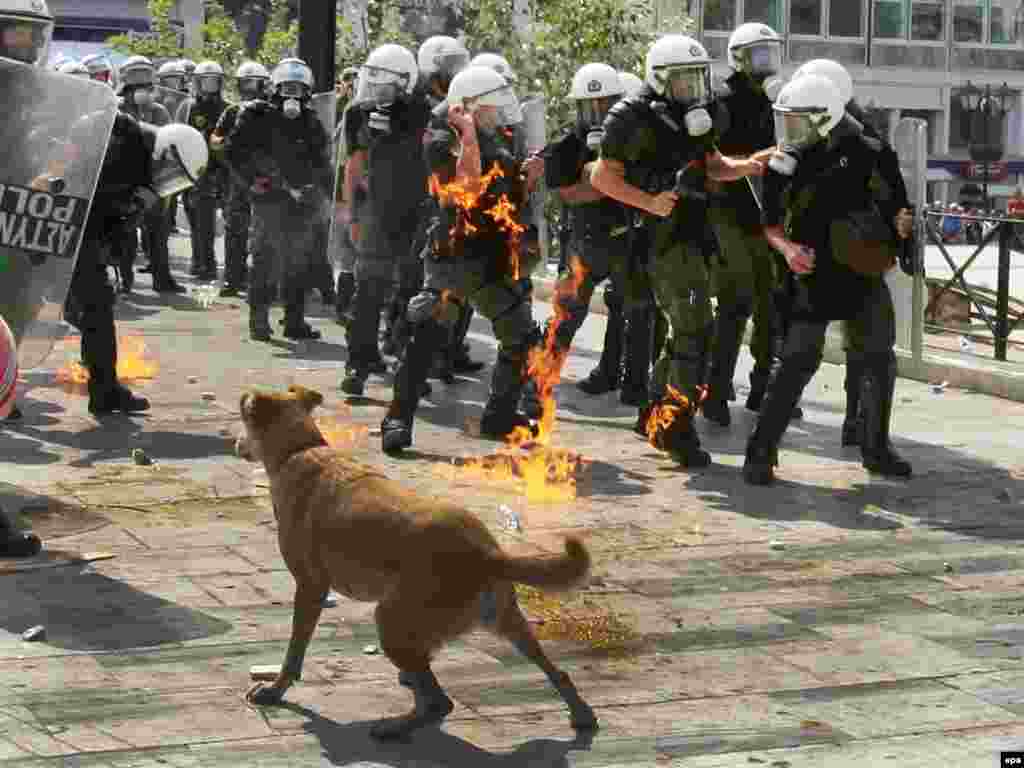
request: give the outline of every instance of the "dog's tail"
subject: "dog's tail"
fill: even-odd
[[[509,581],[520,583],[542,589],[569,589],[583,580],[589,572],[591,563],[589,553],[580,540],[574,537],[566,537],[565,542],[565,553],[554,557],[545,556],[510,557],[502,553],[496,553],[495,560],[498,576]]]

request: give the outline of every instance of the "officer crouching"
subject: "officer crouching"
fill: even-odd
[[[865,366],[862,388],[864,417],[862,445],[863,466],[871,473],[904,478],[912,473],[911,465],[897,454],[888,439],[896,374],[894,309],[884,274],[896,263],[901,243],[913,233],[910,213],[889,201],[875,199],[870,184],[880,162],[877,147],[843,120],[845,106],[841,95],[828,79],[812,75],[793,80],[782,89],[774,107],[779,150],[771,159],[765,182],[765,234],[771,246],[781,253],[792,271],[788,278],[790,321],[779,368],[769,387],[756,428],[748,442],[743,473],[748,484],[765,485],[773,482],[778,445],[801,393],[820,365],[828,322],[844,319],[863,339]]]

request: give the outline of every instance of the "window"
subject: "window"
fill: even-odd
[[[782,0],[744,0],[743,13],[745,22],[761,22],[767,24],[777,31],[782,30]]]
[[[911,5],[911,40],[938,41],[945,39],[944,28],[944,3],[927,0],[914,0]]]
[[[707,0],[704,11],[704,28],[708,31],[724,31],[731,32],[736,26],[735,20],[736,12],[736,0]]]
[[[1019,0],[992,0],[990,11],[990,42],[994,44],[1012,44],[1020,46],[1024,41],[1024,3]]]
[[[829,22],[829,36],[834,37],[863,37],[862,20],[863,3],[852,0],[832,0],[830,7]]]
[[[874,35],[879,38],[906,38],[906,19],[905,8],[903,0],[876,0],[874,19]]]
[[[811,35],[820,36],[822,32],[821,18],[822,4],[821,0],[791,0],[790,15],[790,33],[800,35]]]
[[[984,6],[976,0],[958,0],[954,6],[953,33],[955,42],[964,42],[979,43],[983,41],[984,23]]]

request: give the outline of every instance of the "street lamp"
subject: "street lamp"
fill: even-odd
[[[1006,102],[1011,93],[1006,82],[995,92],[988,83],[982,89],[968,81],[959,94],[962,109],[968,116],[968,139],[970,158],[983,166],[984,209],[990,209],[989,191],[990,165],[1002,159],[1005,149],[1003,138],[1003,119],[1007,113]]]

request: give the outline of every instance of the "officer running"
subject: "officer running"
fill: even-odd
[[[711,97],[709,56],[697,40],[681,35],[668,35],[657,40],[648,51],[645,64],[646,86],[638,96],[620,101],[612,108],[605,122],[600,157],[592,174],[592,186],[610,197],[644,212],[651,245],[648,269],[657,305],[669,318],[670,336],[655,367],[651,390],[652,402],[640,411],[637,427],[643,431],[655,405],[675,401],[669,386],[689,401],[668,425],[660,423],[649,439],[685,467],[708,466],[711,456],[702,449],[692,421],[704,375],[712,328],[709,283],[703,248],[707,204],[704,189],[706,179],[729,181],[763,173],[763,165],[755,158],[733,159],[723,156],[715,146],[712,121],[707,108]]]
[[[779,443],[787,427],[792,410],[820,364],[828,321],[844,320],[861,340],[865,363],[861,397],[864,413],[861,447],[864,467],[873,474],[907,478],[912,466],[895,452],[889,436],[896,373],[894,309],[884,273],[896,263],[900,240],[912,235],[913,217],[891,199],[879,199],[872,190],[872,180],[879,167],[879,148],[844,121],[844,98],[829,79],[808,74],[786,84],[774,105],[779,151],[772,157],[765,181],[765,230],[769,243],[783,255],[792,272],[788,275],[789,323],[781,364],[769,387],[756,428],[748,440],[743,475],[748,484],[763,485],[773,483]]]

